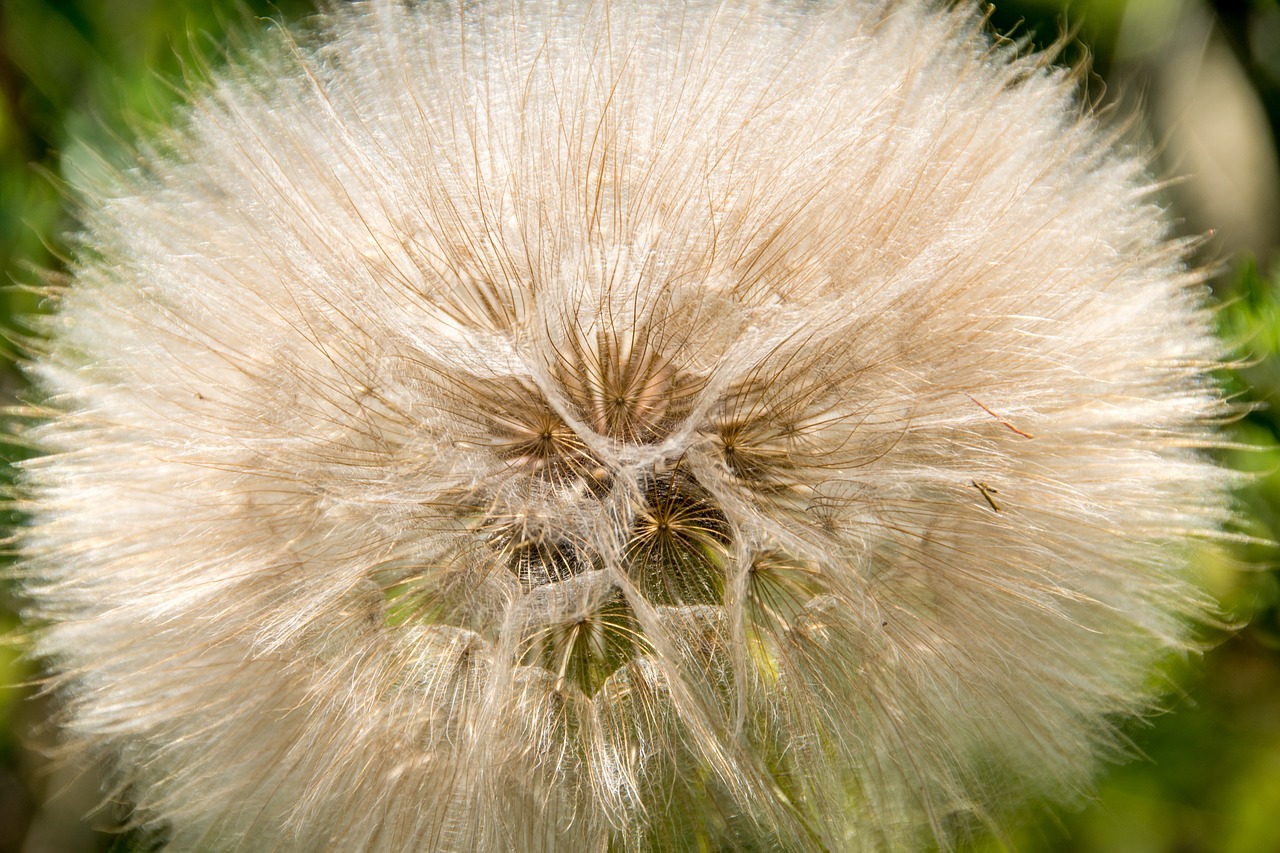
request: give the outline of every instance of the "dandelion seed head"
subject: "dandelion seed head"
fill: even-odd
[[[903,850],[952,839],[1032,796],[1069,797],[1116,748],[1116,721],[1149,709],[1159,693],[1151,671],[1186,648],[1207,601],[1185,578],[1191,546],[1228,518],[1227,475],[1201,454],[1227,410],[1209,375],[1219,356],[1196,273],[1186,270],[1136,154],[1123,151],[1078,104],[1070,73],[992,42],[973,13],[922,2],[595,2],[385,3],[335,8],[309,41],[276,35],[193,97],[173,138],[94,191],[76,264],[34,371],[51,414],[34,432],[46,455],[26,465],[22,571],[72,750],[109,761],[118,792],[173,850]]]

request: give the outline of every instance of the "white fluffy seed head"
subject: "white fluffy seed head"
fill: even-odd
[[[1184,579],[1189,546],[1227,516],[1226,475],[1200,455],[1225,407],[1208,373],[1218,354],[1195,275],[1186,273],[1136,158],[1117,150],[1079,106],[1070,74],[990,41],[976,16],[929,3],[570,0],[400,4],[386,0],[336,9],[314,42],[269,44],[193,99],[178,136],[99,192],[47,352],[33,367],[53,414],[35,433],[47,455],[27,465],[23,572],[73,746],[111,759],[119,789],[176,850],[898,850],[950,839],[1028,795],[1073,792],[1114,742],[1114,721],[1150,707],[1159,659],[1185,647],[1206,602]]]

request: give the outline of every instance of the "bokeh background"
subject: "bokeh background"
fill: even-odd
[[[1240,544],[1204,551],[1198,565],[1231,627],[1209,635],[1210,651],[1172,673],[1166,710],[1129,728],[1134,758],[1112,769],[1072,808],[1038,808],[1002,838],[972,841],[971,853],[1277,853],[1280,849],[1280,570],[1280,428],[1280,177],[1276,142],[1280,124],[1280,0],[998,0],[990,15],[992,29],[1033,49],[1057,45],[1063,62],[1087,68],[1082,93],[1110,123],[1132,122],[1129,138],[1156,150],[1155,174],[1173,178],[1162,192],[1176,233],[1200,239],[1195,260],[1210,269],[1223,334],[1242,356],[1239,368],[1223,371],[1223,381],[1251,411],[1232,427],[1239,450],[1223,450],[1231,465],[1257,474],[1241,492]],[[26,386],[16,361],[27,318],[42,309],[37,284],[64,269],[64,247],[76,224],[69,177],[128,157],[128,141],[172,117],[183,90],[209,73],[246,33],[309,16],[313,0],[0,0],[0,285],[0,332],[0,406],[20,406]],[[128,819],[122,805],[101,803],[93,774],[51,765],[44,755],[57,739],[43,724],[48,708],[31,682],[38,676],[15,633],[19,605],[9,587],[0,586],[0,652],[0,853],[136,852],[147,848],[134,834],[109,831]],[[12,420],[0,450],[8,462],[24,457],[19,421]],[[0,509],[0,531],[19,520]],[[0,487],[13,476],[0,465]]]

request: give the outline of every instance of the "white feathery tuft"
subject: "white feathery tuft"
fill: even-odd
[[[380,851],[907,850],[950,841],[1031,796],[1069,797],[1116,747],[1115,722],[1153,707],[1160,661],[1187,648],[1211,606],[1186,577],[1192,547],[1229,519],[1228,475],[1203,455],[1228,409],[1209,374],[1220,358],[1199,273],[1186,270],[1138,155],[1124,151],[1080,106],[1073,75],[986,36],[980,16],[931,2],[539,0],[456,3],[378,0],[332,9],[320,36],[297,44],[277,35],[191,100],[179,133],[97,194],[46,352],[32,365],[50,414],[34,435],[47,455],[26,464],[22,572],[71,749],[108,760],[139,824],[163,829],[169,850]]]

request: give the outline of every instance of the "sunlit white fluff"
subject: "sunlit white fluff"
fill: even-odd
[[[35,438],[49,454],[28,466],[24,574],[73,747],[109,759],[116,788],[175,850],[900,850],[951,838],[1033,794],[1069,795],[1113,743],[1113,722],[1150,706],[1159,659],[1184,647],[1204,600],[1182,580],[1189,543],[1222,522],[1224,474],[1199,455],[1224,407],[1207,373],[1217,354],[1195,276],[1185,272],[1136,157],[1118,152],[1078,105],[1072,75],[992,43],[975,15],[919,2],[550,2],[370,3],[335,10],[318,39],[270,42],[193,100],[181,130],[138,168],[93,191],[77,266],[35,370],[51,411]]]

